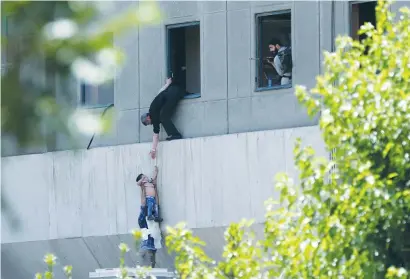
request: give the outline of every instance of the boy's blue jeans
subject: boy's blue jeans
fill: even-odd
[[[152,217],[157,218],[159,217],[158,214],[157,206],[155,197],[146,197],[147,213],[148,218],[151,219]]]

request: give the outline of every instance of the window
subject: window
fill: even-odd
[[[351,19],[350,17],[351,25],[351,37],[356,40],[361,40],[365,39],[366,35],[364,34],[359,36],[357,33],[362,25],[368,22],[375,26],[376,24],[376,17],[375,10],[377,2],[375,1],[368,1],[366,2],[352,3],[351,8]]]
[[[98,86],[83,84],[81,84],[81,104],[85,106],[98,107],[107,106],[114,103],[114,81],[112,80]]]
[[[255,80],[256,86],[256,90],[265,90],[286,88],[290,88],[292,85],[292,71],[293,65],[292,60],[291,37],[291,14],[290,10],[256,15],[256,43],[256,75]]]
[[[195,98],[200,97],[201,91],[201,74],[200,51],[200,27],[199,22],[187,23],[167,26],[167,65],[168,77],[172,77],[174,82],[180,85],[187,93],[186,98]]]
[[[114,103],[114,89],[115,79],[111,79],[99,85],[94,85],[82,83],[80,85],[80,102],[82,106],[89,107],[106,107]],[[115,34],[111,33],[109,38],[110,46],[114,46],[114,35]]]

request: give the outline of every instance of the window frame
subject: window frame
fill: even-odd
[[[86,86],[90,86],[97,87],[97,89],[104,84],[98,85],[89,85],[81,80],[77,80],[77,106],[84,109],[92,109],[105,108],[110,106],[113,105],[115,106],[115,98],[117,74],[117,68],[115,68],[114,78],[106,82],[108,83],[112,83],[113,90],[112,94],[113,96],[112,101],[111,103],[101,104],[97,104],[91,105],[85,104],[85,92]],[[112,31],[110,34],[111,36],[111,47],[115,48],[115,35]]]
[[[171,72],[171,46],[170,41],[171,43],[170,34],[170,30],[178,28],[184,28],[188,27],[197,26],[199,27],[199,32],[201,32],[201,24],[200,20],[194,19],[189,21],[178,23],[173,23],[165,24],[165,35],[166,39],[165,41],[166,69],[166,77],[170,77],[169,76]],[[185,95],[183,99],[196,99],[201,97],[202,95],[202,78],[201,79],[201,85],[200,83],[201,92],[199,93],[194,93],[189,95]],[[200,61],[200,64],[201,78],[202,76],[202,61]],[[201,60],[201,46],[200,49],[200,55],[199,59]],[[200,37],[200,46],[202,42]]]
[[[291,20],[290,18],[291,24],[290,23],[291,31],[291,45],[293,45],[293,34],[292,11],[292,7],[282,7],[282,8],[269,11],[265,11],[256,13],[254,13],[254,31],[254,41],[255,43],[254,54],[256,58],[254,62],[255,64],[253,81],[254,85],[253,87],[255,92],[275,91],[280,90],[293,88],[293,78],[291,84],[283,85],[278,85],[270,87],[259,87],[259,81],[262,65],[259,61],[260,56],[263,51],[262,40],[262,28],[260,28],[261,24],[261,20],[263,17],[275,15],[286,14],[290,14]],[[293,65],[292,72],[292,77],[294,77],[294,71],[295,65]],[[293,50],[292,46],[292,61],[294,56]]]
[[[353,36],[352,29],[352,19],[353,5],[358,5],[371,2],[376,2],[376,6],[377,4],[377,0],[354,0],[352,1],[348,1],[348,28],[349,32],[348,33],[351,38]],[[359,27],[360,29],[360,26]]]
[[[99,104],[91,105],[85,104],[85,90],[87,86],[97,87],[97,89],[102,85],[88,85],[82,81],[78,81],[77,85],[78,91],[78,107],[80,107],[86,109],[95,109],[108,107],[112,105],[115,105],[115,84],[116,78],[114,78],[108,82],[113,82],[113,102],[105,104]]]

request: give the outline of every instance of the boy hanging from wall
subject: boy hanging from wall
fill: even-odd
[[[159,200],[157,190],[157,184],[158,168],[156,165],[154,168],[154,173],[153,178],[149,179],[146,175],[142,174],[142,173],[138,175],[136,181],[137,185],[141,187],[141,193],[142,197],[145,197],[145,202],[147,209],[146,215],[148,220],[153,220],[156,222],[161,222],[164,220],[160,216]]]

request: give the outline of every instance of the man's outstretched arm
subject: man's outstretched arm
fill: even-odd
[[[159,133],[154,133],[153,138],[152,148],[150,154],[151,154],[151,158],[154,159],[155,159],[156,155],[157,148],[159,140]]]
[[[154,127],[154,131],[152,147],[150,154],[151,154],[152,159],[155,159],[156,155],[157,148],[159,140],[159,119],[159,115],[154,116],[154,115],[151,117],[155,117],[157,118],[153,121],[156,123],[153,123]],[[158,94],[165,90],[171,85],[172,81],[171,77],[170,79],[169,77],[166,81],[165,85],[159,90]]]

